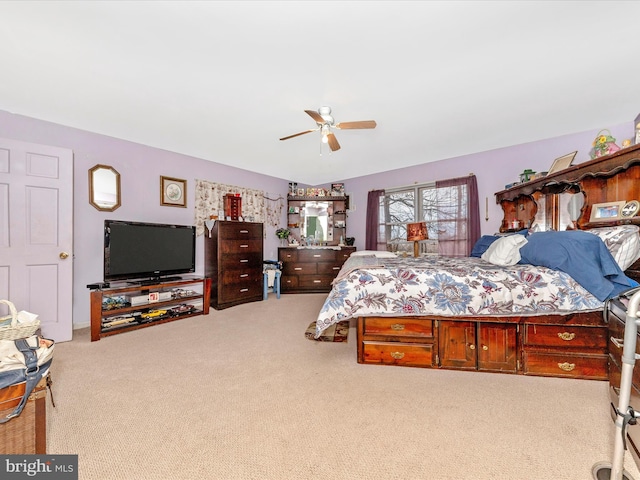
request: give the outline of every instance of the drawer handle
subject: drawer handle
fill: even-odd
[[[574,370],[576,365],[573,363],[563,362],[565,363],[558,363],[558,367],[562,370],[568,372]]]
[[[302,267],[294,267],[294,270],[298,271],[302,270]]]
[[[248,263],[248,259],[242,259],[241,258],[240,263]]]
[[[391,329],[395,331],[399,331],[404,330],[405,326],[406,325],[400,324],[392,324],[390,327]]]
[[[315,258],[319,258],[322,256],[319,254],[314,254],[313,257]]]
[[[395,351],[397,352],[390,352],[391,357],[392,357],[397,360],[402,359],[405,355],[405,353]]]
[[[340,267],[334,267],[336,266],[332,267],[333,270],[340,270]]]
[[[557,334],[559,338],[566,341],[570,341],[574,339],[575,337],[575,333],[564,332],[560,333],[560,332]]]
[[[320,283],[323,281],[319,280],[313,280],[313,283]]]
[[[247,234],[250,232],[247,230],[240,230],[239,233],[243,234]]]
[[[247,288],[243,288],[245,289],[240,289],[241,294],[242,293],[244,293],[250,290]]]
[[[244,273],[246,274],[242,274],[241,273],[240,278],[244,278],[249,276],[249,274],[248,274]]]
[[[241,243],[240,248],[247,248],[250,246],[247,244],[242,244]]]
[[[614,337],[610,337],[611,342],[618,348],[622,349],[624,345],[623,340],[624,339],[619,339]]]

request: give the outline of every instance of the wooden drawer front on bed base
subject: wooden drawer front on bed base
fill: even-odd
[[[613,347],[609,344],[607,328],[598,313],[586,317],[558,316],[535,317],[536,324],[528,323],[533,317],[506,318],[496,321],[481,319],[414,317],[359,317],[357,323],[358,363],[457,369],[531,375],[603,380],[608,379],[608,353]],[[614,324],[609,326],[611,333],[619,336],[623,334],[621,326]],[[640,369],[637,377],[640,384]]]
[[[602,326],[549,325],[526,324],[523,329],[523,374],[604,380],[608,378],[607,328]]]
[[[427,338],[434,339],[434,334],[433,321],[423,320],[416,320],[409,318],[364,318],[364,335],[387,335],[393,337],[408,337]]]
[[[437,364],[434,321],[427,319],[416,319],[408,317],[368,318],[362,316],[358,321],[358,363],[365,363],[425,367],[431,367]]]
[[[432,367],[434,364],[434,352],[432,344],[401,343],[399,342],[372,342],[364,341],[362,347],[362,360],[358,363],[369,363],[406,366],[427,367]]]
[[[523,373],[528,374],[546,376],[579,378],[599,380],[603,380],[607,379],[608,361],[607,355],[599,355],[560,353],[536,352],[524,351],[523,356]]]

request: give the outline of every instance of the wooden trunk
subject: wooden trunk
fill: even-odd
[[[46,397],[47,381],[49,377],[45,377],[40,381],[31,394],[21,414],[5,423],[0,425],[0,454],[46,454]],[[25,391],[25,382],[0,389],[0,415],[3,419],[20,403]]]

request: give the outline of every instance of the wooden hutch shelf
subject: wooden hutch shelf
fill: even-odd
[[[513,187],[496,193],[496,202],[502,206],[504,215],[500,231],[506,232],[511,230],[510,226],[514,220],[519,221],[522,228],[528,228],[532,226],[538,212],[548,219],[547,227],[558,230],[567,228],[559,219],[561,202],[559,196],[564,193],[584,195],[584,202],[575,225],[580,229],[623,224],[640,224],[640,216],[595,223],[590,223],[591,209],[594,204],[621,201],[640,200],[640,145],[634,145],[612,154],[582,163],[538,179],[519,184]],[[545,212],[539,212],[543,207]]]

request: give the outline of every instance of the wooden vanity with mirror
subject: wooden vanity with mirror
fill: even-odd
[[[279,248],[278,258],[282,263],[281,293],[312,293],[329,292],[333,280],[346,260],[357,248],[340,244],[346,241],[346,229],[348,202],[347,197],[326,196],[308,197],[290,197],[288,199],[288,227],[298,244]]]

